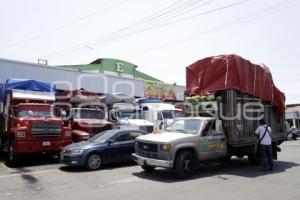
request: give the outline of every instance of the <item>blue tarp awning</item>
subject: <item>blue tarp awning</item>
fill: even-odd
[[[22,90],[36,91],[43,92],[51,92],[55,93],[56,91],[56,86],[52,83],[43,82],[29,79],[8,79],[5,83],[1,85],[0,98],[3,101],[5,101],[7,95],[9,90],[15,89]]]
[[[163,101],[159,99],[151,98],[140,98],[136,100],[136,103],[140,104],[147,103],[163,103]]]

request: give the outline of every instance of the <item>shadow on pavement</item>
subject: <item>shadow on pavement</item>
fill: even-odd
[[[4,163],[7,167],[12,168],[20,168],[36,166],[45,165],[58,164],[59,162],[58,158],[53,156],[48,155],[34,154],[30,154],[21,156],[19,162],[15,164],[12,164],[8,162],[8,159],[6,154],[2,152],[0,152],[0,162]]]
[[[83,167],[67,166],[65,166],[59,167],[60,170],[66,172],[74,173],[91,172],[99,171],[104,170],[113,170],[117,169],[122,168],[133,166],[137,165],[136,164],[135,162],[131,161],[127,162],[119,163],[108,164],[105,164],[101,169],[97,170],[88,170]]]
[[[262,172],[260,166],[250,166],[247,159],[234,159],[229,163],[213,163],[201,166],[196,170],[191,178],[186,180],[200,179],[198,178],[214,177],[225,181],[230,179],[229,175],[240,176],[248,178],[254,178],[271,174],[281,173],[292,167],[298,166],[297,163],[281,161],[274,161],[274,171],[266,172]],[[148,173],[144,171],[136,172],[132,174],[135,176],[144,179],[168,183],[172,183],[176,182],[187,181],[177,178],[174,170],[169,170],[158,168],[154,172]]]

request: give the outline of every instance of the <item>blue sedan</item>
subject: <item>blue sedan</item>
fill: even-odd
[[[131,154],[134,153],[135,138],[146,133],[140,130],[132,129],[116,129],[103,132],[96,135],[87,141],[72,144],[63,148],[60,154],[60,158],[61,162],[67,165],[72,166],[84,166],[90,170],[95,170],[100,168],[103,164],[116,162],[129,161],[131,160]]]

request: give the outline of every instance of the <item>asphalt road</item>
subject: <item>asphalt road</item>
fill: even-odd
[[[300,140],[285,142],[282,146],[282,151],[279,155],[279,160],[275,162],[275,171],[271,173],[260,172],[260,167],[250,167],[246,159],[233,159],[231,163],[222,164],[216,163],[200,167],[191,179],[182,181],[175,178],[174,172],[160,169],[151,174],[147,174],[142,171],[140,167],[130,163],[106,166],[103,170],[89,172],[79,169],[66,167],[60,164],[55,160],[47,157],[30,158],[25,158],[23,166],[18,166],[10,167],[6,165],[4,157],[0,155],[0,200],[20,200],[24,199],[29,200],[60,200],[115,199],[119,199],[142,200],[147,199],[156,200],[168,199],[181,200],[196,199],[213,200],[217,199],[228,200],[238,199],[249,200],[258,200],[262,199],[267,200],[293,200],[300,199]]]

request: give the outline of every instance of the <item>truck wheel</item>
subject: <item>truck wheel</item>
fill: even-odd
[[[103,161],[102,163],[102,159],[100,155],[96,153],[92,153],[87,157],[86,162],[86,168],[89,170],[96,170],[100,168],[101,166],[102,168]]]
[[[175,168],[177,176],[184,179],[188,178],[192,175],[194,168],[194,158],[192,153],[187,151],[183,151],[185,152],[180,152],[176,159],[175,164]]]
[[[8,151],[8,155],[9,163],[14,164],[15,164],[19,161],[19,157],[15,152],[15,141],[13,140],[12,139],[9,145]]]
[[[248,155],[248,160],[250,165],[255,166],[261,165],[260,164],[260,159],[258,155],[252,154],[250,155]]]
[[[140,167],[146,172],[153,172],[155,169],[155,167],[151,166],[146,166],[144,165]]]

